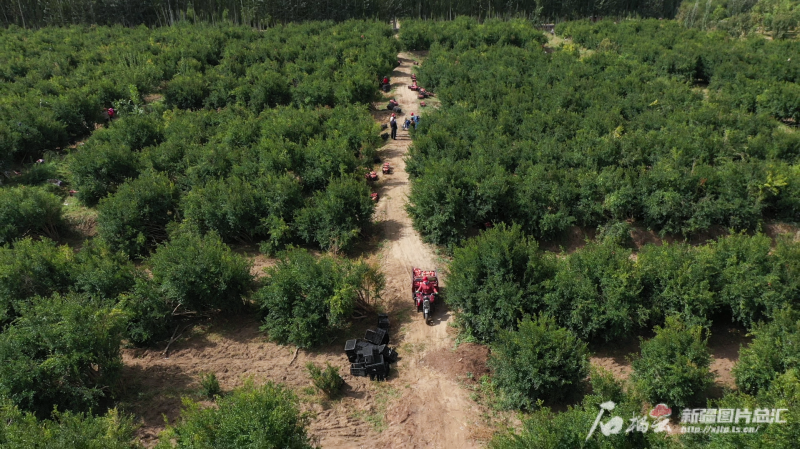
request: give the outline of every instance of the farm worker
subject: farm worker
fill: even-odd
[[[112,108],[108,108],[108,111],[107,109],[109,119],[113,119],[115,114],[113,107]]]
[[[408,118],[406,118],[404,122],[403,127],[404,130],[408,130],[411,124],[411,120]]]
[[[422,293],[424,295],[430,295],[434,293],[438,293],[438,289],[429,283],[429,280],[427,276],[424,276],[422,282],[421,282],[417,291]]]
[[[391,134],[391,138],[396,141],[397,129],[396,114],[392,113],[390,120]]]
[[[389,84],[389,79],[388,77],[384,77],[382,83],[385,84]]]

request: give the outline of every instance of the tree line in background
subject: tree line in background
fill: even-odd
[[[797,41],[769,41],[756,35],[744,41],[684,28],[675,23],[653,20],[591,23],[584,21],[564,23],[556,31],[575,40],[551,51],[542,48],[543,37],[523,21],[510,23],[501,31],[495,31],[491,20],[479,25],[474,19],[461,18],[448,22],[407,21],[401,29],[401,41],[407,49],[431,49],[418,74],[420,84],[435,92],[443,107],[426,115],[426,125],[415,131],[407,167],[412,180],[409,211],[424,239],[436,244],[453,245],[484,223],[517,223],[534,238],[550,238],[575,225],[609,230],[629,219],[661,233],[689,235],[716,226],[749,230],[757,229],[765,218],[794,220],[800,210],[800,135],[788,128],[798,117],[800,66],[786,55],[800,52]],[[590,52],[580,51],[574,44],[586,45]]]
[[[412,0],[345,0],[312,2],[295,0],[41,0],[21,2],[14,0],[0,0],[0,26],[16,25],[31,28],[56,25],[79,24],[109,24],[161,26],[171,25],[180,20],[219,22],[225,21],[262,28],[280,23],[321,20],[375,19],[390,20],[395,18],[452,19],[458,16],[470,16],[480,18],[503,17],[526,17],[540,20],[571,19],[592,16],[619,16],[636,15],[644,17],[673,18],[678,9],[681,0],[523,0],[519,1],[481,0],[476,1],[456,0],[436,0],[432,1]]]

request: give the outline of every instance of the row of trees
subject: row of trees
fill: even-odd
[[[463,15],[481,18],[520,16],[539,19],[578,18],[596,15],[638,15],[648,17],[674,17],[681,0],[570,0],[566,1],[542,0],[514,0],[510,1],[488,0],[473,1],[457,0],[412,1],[390,0],[371,1],[359,0],[319,1],[315,2],[295,1],[267,2],[259,0],[176,0],[172,1],[154,0],[121,0],[112,2],[97,0],[36,0],[23,3],[12,0],[3,0],[0,4],[0,25],[7,26],[12,24],[24,27],[89,23],[93,24],[154,25],[170,25],[179,20],[221,22],[232,22],[251,26],[264,27],[280,23],[320,20],[375,19],[388,20],[395,18],[448,19]]]
[[[123,116],[108,129],[95,133],[82,148],[68,158],[69,178],[83,204],[98,207],[99,233],[116,249],[121,249],[131,257],[144,257],[158,242],[166,240],[168,223],[182,221],[199,232],[215,231],[228,243],[263,242],[264,251],[271,252],[292,241],[303,242],[326,249],[348,249],[370,221],[374,206],[361,174],[372,160],[379,142],[378,131],[366,108],[361,105],[313,110],[281,107],[256,114],[245,109],[231,108],[220,111],[154,111],[150,114]]]
[[[786,50],[797,43],[767,41],[759,38],[738,42],[722,36],[682,30],[676,25],[650,20],[619,24],[570,23],[559,29],[595,50],[584,56],[570,43],[550,53],[543,50],[532,37],[526,44],[518,39],[478,38],[487,32],[475,31],[475,37],[452,46],[468,21],[404,25],[400,34],[411,33],[406,43],[417,41],[418,27],[428,28],[437,40],[417,74],[421,84],[435,91],[443,107],[427,116],[426,126],[416,131],[407,168],[413,180],[409,211],[416,227],[430,242],[452,245],[484,222],[520,223],[526,233],[541,239],[551,237],[574,225],[593,227],[631,219],[662,233],[691,234],[716,225],[739,229],[757,229],[765,217],[793,220],[800,211],[797,160],[800,150],[800,136],[785,130],[773,117],[790,120],[795,113],[783,103],[797,78],[796,63],[786,60]],[[741,91],[735,86],[752,75],[751,87],[762,86],[763,90]],[[749,58],[747,51],[757,48],[759,56]],[[708,81],[708,99],[701,88]],[[527,35],[514,31],[515,38]]]
[[[35,31],[13,27],[0,30],[0,37],[6,45],[0,51],[0,154],[0,162],[37,160],[47,150],[62,148],[93,131],[96,123],[104,121],[103,109],[112,106],[123,112],[141,110],[146,96],[154,92],[164,95],[168,106],[185,109],[216,108],[237,105],[257,113],[276,105],[329,106],[369,103],[375,91],[375,80],[393,67],[396,60],[397,44],[388,25],[371,22],[350,22],[339,24],[322,22],[274,27],[262,32],[239,26],[182,23],[173,27],[156,28],[88,27],[47,28]],[[151,133],[133,137],[127,146],[149,146]]]
[[[539,250],[537,243],[523,234],[520,227],[508,228],[501,225],[467,241],[464,246],[456,249],[449,270],[448,302],[458,311],[457,319],[466,332],[483,342],[491,342],[499,329],[512,330],[524,315],[545,313],[586,341],[612,341],[636,335],[642,331],[664,323],[665,317],[676,314],[688,321],[709,324],[714,321],[726,322],[732,319],[748,327],[761,320],[768,319],[785,306],[794,303],[800,294],[798,279],[800,245],[781,240],[773,251],[769,237],[763,236],[730,235],[703,246],[694,247],[680,243],[659,246],[645,245],[633,258],[631,250],[619,246],[612,240],[590,244],[572,254],[561,257]]]
[[[118,396],[121,364],[120,344],[149,345],[168,339],[180,316],[211,313],[236,314],[257,308],[264,317],[264,329],[272,340],[310,348],[325,343],[349,324],[348,319],[357,307],[374,303],[383,288],[383,278],[377,268],[364,262],[325,256],[318,260],[303,250],[293,250],[280,256],[280,261],[261,283],[256,283],[247,258],[231,251],[214,232],[203,236],[180,228],[137,269],[121,252],[114,252],[98,238],[76,253],[47,239],[17,241],[14,247],[0,247],[0,394],[22,410],[47,419],[55,407],[61,411],[101,413]]]
[[[800,336],[800,315],[789,307],[780,311],[771,323],[757,326],[753,343],[740,351],[740,360],[733,372],[740,391],[727,393],[721,398],[704,402],[713,378],[710,368],[711,357],[707,342],[709,334],[702,326],[687,323],[676,316],[669,317],[663,327],[657,325],[653,339],[642,340],[640,355],[632,360],[633,371],[629,380],[621,382],[602,369],[591,369],[591,394],[586,395],[579,405],[556,415],[543,405],[556,398],[563,398],[566,392],[580,393],[586,376],[589,372],[585,345],[569,331],[559,327],[547,316],[522,320],[517,331],[504,331],[496,341],[490,363],[494,369],[493,390],[502,405],[533,410],[518,433],[512,430],[498,433],[488,445],[494,449],[505,449],[534,447],[548,449],[565,447],[608,448],[622,447],[691,449],[708,447],[723,449],[744,447],[789,449],[795,446],[800,433],[796,407],[800,402],[798,393],[797,340]],[[784,408],[782,423],[760,424],[757,433],[733,433],[711,432],[670,435],[674,420],[657,423],[658,419],[643,414],[658,403],[665,403],[672,409],[671,418],[681,418],[682,414],[704,406],[710,409],[746,409],[752,413]],[[603,418],[607,426],[612,415],[622,417],[622,426],[616,434],[603,435],[598,428],[592,437],[587,435],[603,405],[608,409],[608,401],[613,401],[613,407]]]

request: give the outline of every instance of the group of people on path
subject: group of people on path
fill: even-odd
[[[416,129],[419,122],[419,115],[416,115],[412,112],[410,117],[406,117],[403,127],[404,130],[408,130],[413,124],[414,129]],[[391,138],[396,141],[397,135],[397,127],[398,129],[396,114],[392,112],[389,123],[391,130]]]

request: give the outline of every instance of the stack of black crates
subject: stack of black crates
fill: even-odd
[[[397,361],[397,352],[389,347],[389,322],[388,315],[378,315],[378,326],[376,330],[368,329],[363,340],[359,339],[347,340],[345,347],[345,352],[351,364],[350,373],[354,376],[370,377],[371,380],[385,380],[388,375],[391,364]]]

